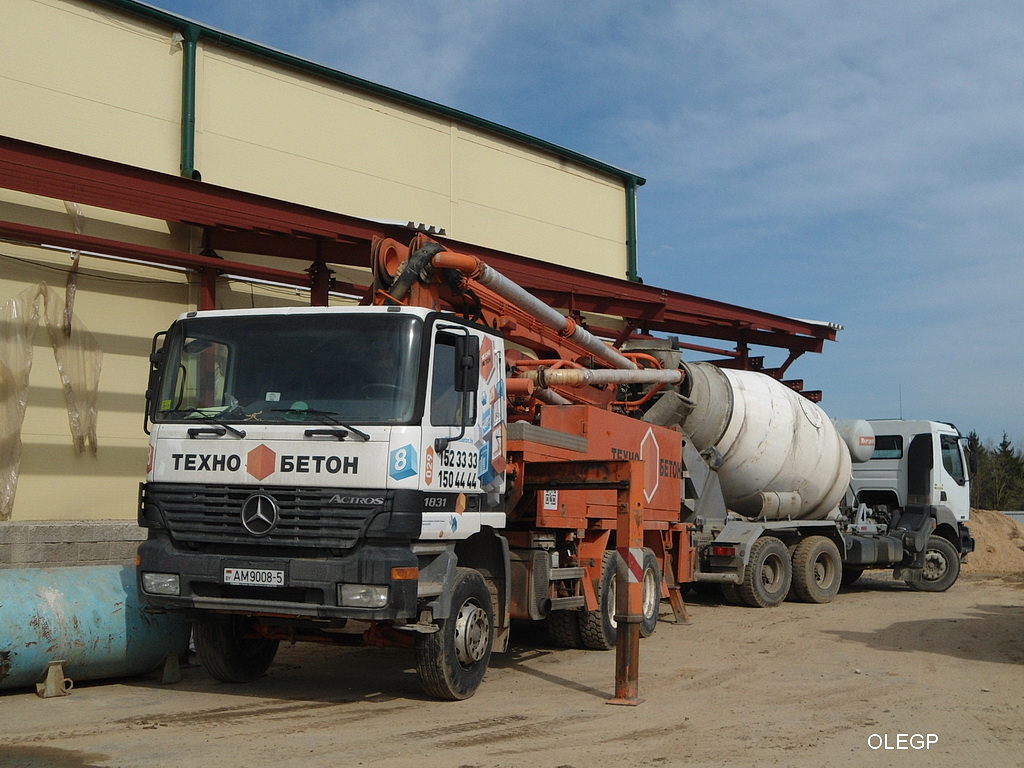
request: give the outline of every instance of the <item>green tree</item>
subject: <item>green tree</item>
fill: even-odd
[[[976,433],[972,432],[968,439],[968,446],[974,454],[977,470],[972,478],[972,505],[978,508],[1000,510],[1017,510],[1024,509],[1024,455],[1013,446],[1005,432],[998,446],[987,446],[982,444]]]

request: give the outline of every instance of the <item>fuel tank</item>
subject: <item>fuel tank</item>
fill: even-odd
[[[30,686],[44,678],[49,661],[63,661],[64,674],[72,681],[97,679],[142,674],[158,668],[168,654],[187,650],[190,627],[181,615],[145,613],[139,599],[134,568],[121,566],[84,566],[80,567],[9,569],[0,570],[0,689]]]
[[[847,445],[831,421],[818,406],[775,379],[761,373],[720,369],[711,363],[681,363],[687,375],[682,392],[685,409],[679,424],[718,475],[727,507],[742,516],[771,520],[792,519],[813,520],[826,518],[841,500],[851,478],[851,457]]]

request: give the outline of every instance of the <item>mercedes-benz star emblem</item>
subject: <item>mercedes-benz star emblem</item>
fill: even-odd
[[[278,525],[280,517],[278,504],[271,496],[261,493],[250,495],[241,506],[241,521],[243,526],[251,535],[259,537],[265,536],[272,532]]]

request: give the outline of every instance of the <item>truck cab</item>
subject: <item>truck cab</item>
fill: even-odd
[[[858,500],[871,506],[887,505],[892,508],[902,508],[911,505],[946,507],[954,521],[966,522],[970,515],[969,463],[965,447],[966,438],[951,424],[920,420],[869,420],[875,431],[875,448],[870,461],[854,465],[850,494]]]
[[[507,543],[496,531],[503,528],[505,396],[503,339],[486,327],[424,308],[391,306],[188,312],[154,340],[147,414],[151,459],[140,491],[139,522],[149,533],[138,552],[141,596],[154,609],[185,610],[196,622],[196,649],[207,670],[224,681],[242,681],[260,676],[270,663],[279,640],[295,636],[326,637],[367,625],[404,636],[420,650],[421,671],[442,698],[461,698],[476,686],[488,662],[494,625],[498,638],[507,624]],[[455,650],[450,637],[475,638]]]
[[[966,439],[952,424],[922,420],[870,420],[875,436],[875,448],[869,461],[854,466],[845,506],[850,511],[849,540],[845,579],[849,583],[856,579],[865,567],[877,567],[890,559],[895,566],[896,577],[905,579],[910,586],[925,591],[943,591],[953,584],[958,576],[960,563],[975,547],[967,525],[970,515],[970,457],[965,450]]]

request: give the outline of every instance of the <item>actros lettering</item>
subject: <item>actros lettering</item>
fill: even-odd
[[[220,471],[237,472],[241,467],[242,459],[239,455],[214,454],[171,454],[174,470],[215,472]]]
[[[382,497],[350,496],[344,496],[336,494],[328,500],[327,504],[346,505],[382,505],[386,499]]]
[[[316,473],[325,472],[333,474],[358,474],[358,457],[319,456],[287,455],[280,455],[278,470],[283,473]]]

